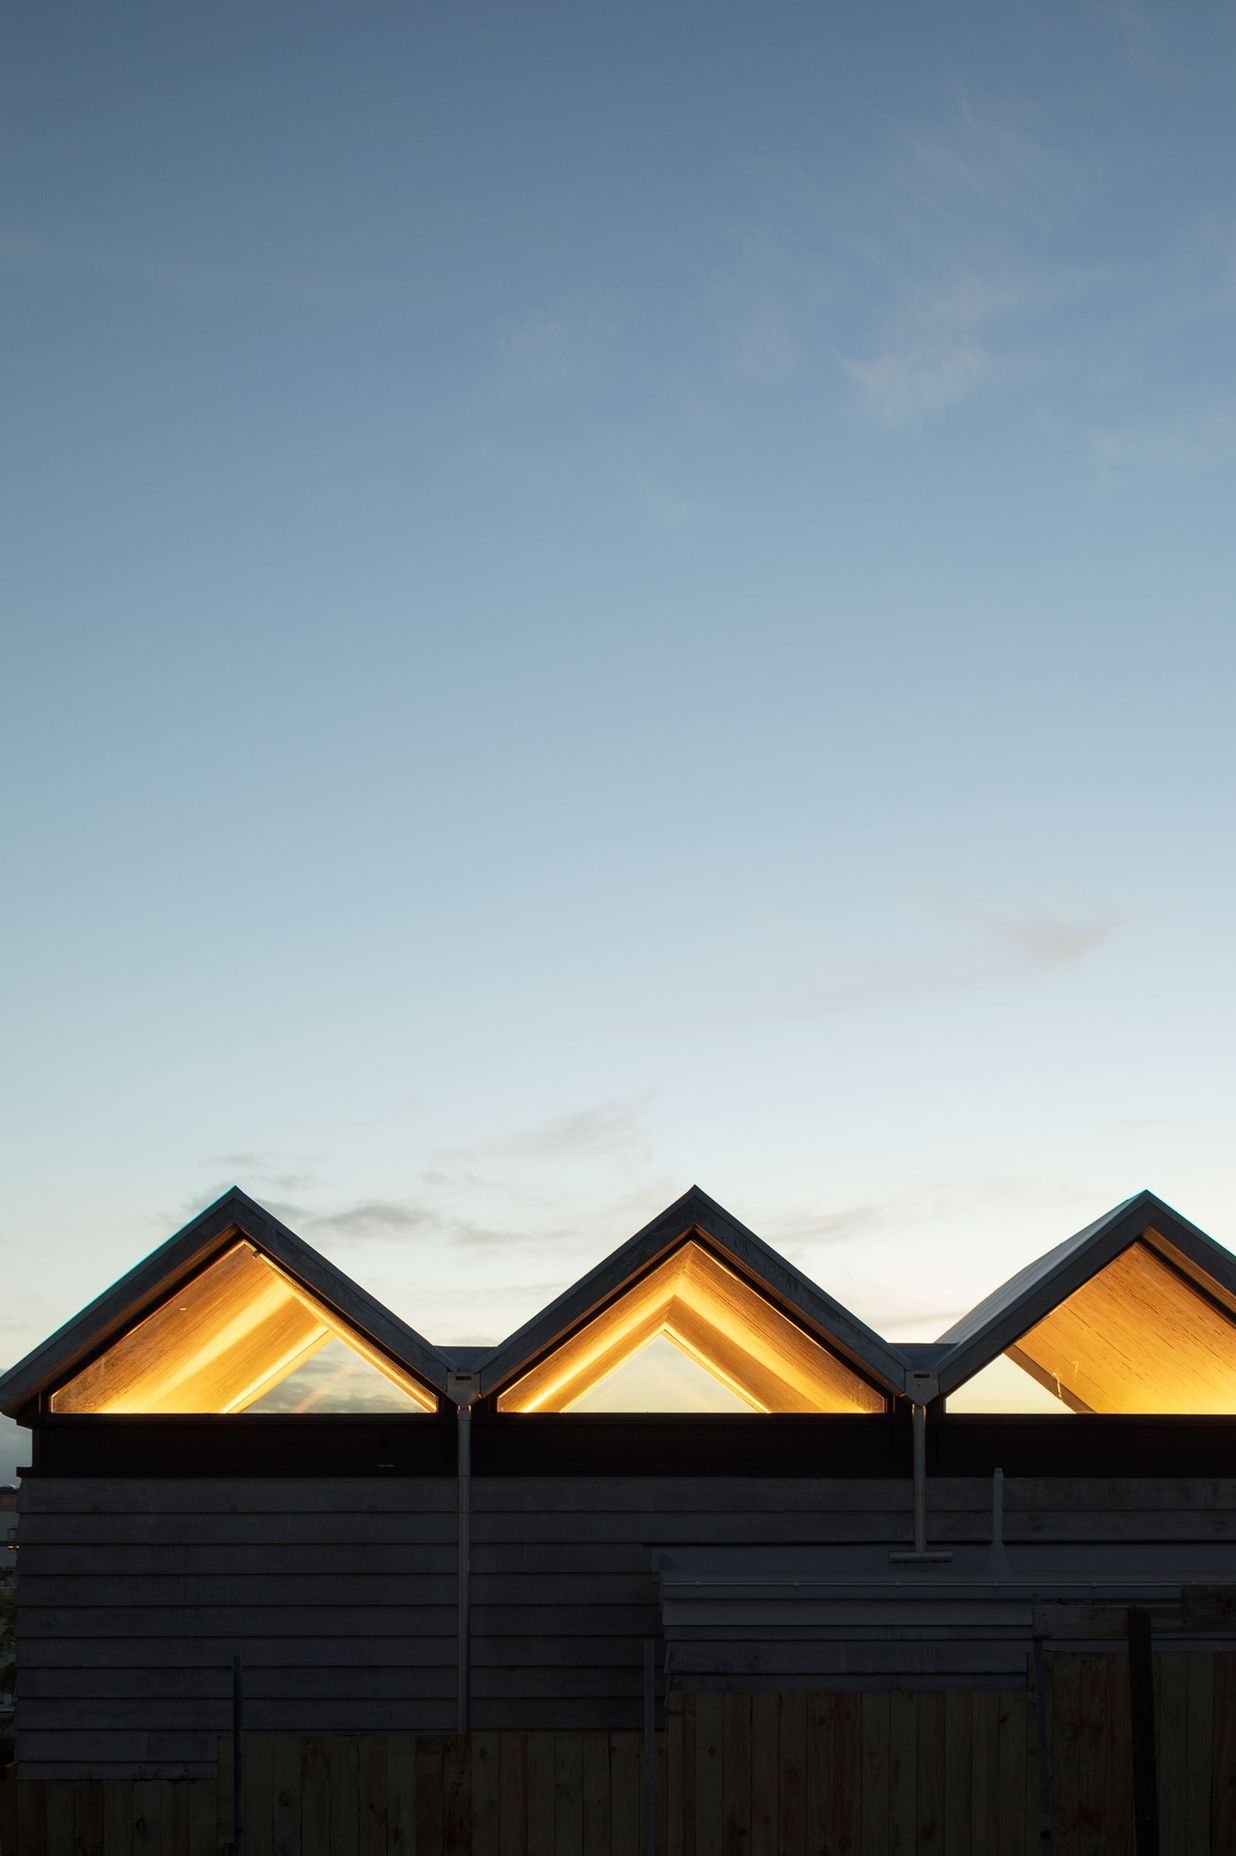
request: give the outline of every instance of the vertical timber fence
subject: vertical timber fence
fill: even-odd
[[[1043,1836],[1036,1700],[1032,1690],[672,1694],[665,1731],[657,1735],[656,1850],[662,1856],[1038,1856],[1138,1856],[1128,1667],[1124,1657],[1099,1652],[1048,1656],[1050,1840]],[[556,1732],[335,1736],[248,1735],[244,1768],[247,1856],[647,1856],[642,1734]],[[8,1780],[0,1784],[0,1849],[4,1856],[223,1856],[233,1841],[232,1748],[224,1739],[217,1780]],[[1236,1850],[1236,1654],[1189,1651],[1154,1655],[1159,1841],[1163,1856],[1231,1856]]]

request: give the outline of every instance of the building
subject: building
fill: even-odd
[[[695,1188],[494,1350],[436,1348],[237,1189],[224,1196],[0,1379],[0,1408],[32,1431],[19,1500],[17,1754],[27,1777],[207,1776],[231,1714],[233,1656],[242,1657],[247,1727],[254,1733],[636,1726],[670,1689],[1024,1687],[1036,1645],[1102,1633],[1105,1607],[1143,1607],[1181,1648],[1217,1645],[1213,1588],[1236,1585],[1236,1258],[1147,1192],[1129,1200],[1013,1278],[932,1346],[891,1346]],[[600,1410],[605,1385],[669,1343],[699,1365],[734,1410],[622,1412]],[[1055,1415],[1013,1415],[949,1408],[1002,1355],[1032,1375]],[[374,1377],[365,1409],[331,1409],[331,1361],[343,1356]],[[313,1407],[288,1391],[316,1372]]]

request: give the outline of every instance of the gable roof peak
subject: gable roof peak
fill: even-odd
[[[887,1391],[901,1395],[905,1382],[905,1362],[901,1355],[698,1186],[694,1185],[493,1350],[481,1371],[483,1392],[497,1392],[563,1341],[665,1255],[693,1234],[700,1237],[776,1306],[828,1342],[834,1351]]]
[[[240,1238],[277,1263],[361,1336],[373,1342],[398,1365],[439,1393],[445,1390],[449,1366],[443,1354],[248,1194],[233,1185],[0,1377],[0,1410],[13,1417],[70,1375],[85,1359],[114,1341],[165,1302],[186,1279]]]
[[[970,1310],[940,1337],[940,1392],[956,1390],[1129,1247],[1152,1236],[1152,1247],[1199,1280],[1208,1280],[1236,1306],[1236,1256],[1182,1216],[1150,1189],[1143,1188],[1023,1267]]]

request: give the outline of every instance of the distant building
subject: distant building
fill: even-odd
[[[1081,1629],[1104,1605],[1138,1605],[1171,1622],[1179,1648],[1210,1642],[1196,1588],[1236,1585],[1236,1258],[1146,1192],[1128,1201],[1020,1273],[930,1347],[886,1342],[696,1188],[493,1350],[436,1348],[241,1192],[230,1192],[0,1379],[0,1408],[32,1431],[33,1457],[19,1494],[17,1754],[25,1775],[192,1775],[214,1771],[217,1734],[229,1725],[231,1657],[242,1655],[253,1733],[638,1726],[650,1643],[658,1708],[667,1689],[1024,1687],[1033,1641]],[[607,1386],[662,1386],[665,1348],[698,1366],[724,1409],[605,1411]],[[1032,1377],[1059,1416],[960,1411],[948,1405],[1003,1356]],[[373,1376],[366,1410],[336,1356]]]

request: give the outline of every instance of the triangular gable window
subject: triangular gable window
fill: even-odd
[[[343,1342],[418,1410],[436,1410],[436,1397],[270,1258],[245,1241],[237,1241],[128,1330],[51,1396],[53,1413],[239,1413],[251,1408],[334,1340]]]
[[[296,1414],[356,1412],[402,1414],[409,1410],[409,1393],[361,1357],[342,1339],[331,1339],[260,1397],[248,1410],[266,1414]]]
[[[948,1413],[983,1415],[1012,1415],[1066,1418],[1071,1415],[1070,1409],[1053,1389],[1049,1389],[1028,1373],[1007,1354],[999,1354],[947,1395]]]
[[[757,1408],[732,1385],[724,1381],[662,1333],[649,1340],[585,1390],[568,1408],[571,1413],[724,1413],[752,1416]]]
[[[728,1388],[748,1407],[763,1412],[880,1412],[886,1408],[883,1395],[696,1241],[689,1239],[498,1396],[499,1412],[564,1412],[574,1408],[601,1382],[651,1341],[659,1338],[671,1343]]]
[[[1138,1240],[1128,1246],[1038,1322],[1006,1351],[1016,1362],[1075,1412],[1139,1414],[1236,1414],[1236,1316],[1146,1242]]]

